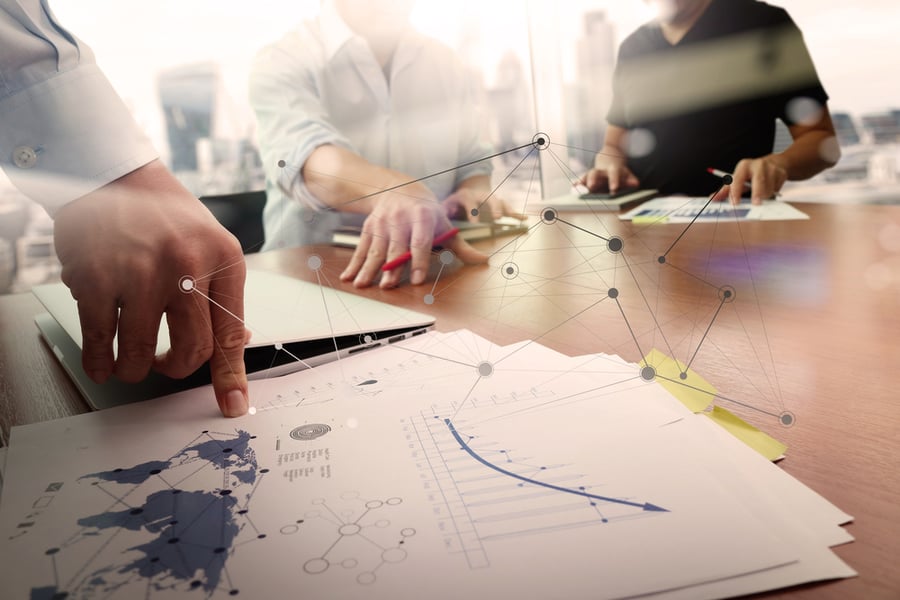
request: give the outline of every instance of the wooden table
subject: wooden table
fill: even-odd
[[[737,224],[655,225],[622,223],[612,214],[545,215],[528,236],[485,243],[482,248],[493,254],[489,265],[463,267],[436,262],[432,279],[422,286],[363,290],[358,293],[436,315],[440,331],[468,328],[501,345],[529,338],[568,354],[607,352],[635,362],[653,346],[680,359],[714,384],[723,397],[716,402],[786,443],[789,448],[781,467],[856,518],[847,528],[857,539],[835,551],[860,573],[860,577],[759,595],[768,598],[863,599],[900,598],[900,268],[900,206],[800,205],[812,220]],[[0,296],[0,431],[6,440],[11,426],[84,412],[86,406],[41,340],[31,320],[41,307],[30,295]],[[325,246],[284,250],[248,256],[248,265],[313,280],[320,277],[337,288],[352,290],[337,279],[350,251]],[[321,257],[321,269],[312,271],[308,258]],[[796,421],[788,428],[780,420],[792,418]]]

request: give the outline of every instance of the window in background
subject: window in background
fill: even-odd
[[[255,126],[247,98],[247,76],[253,55],[262,47],[319,10],[320,0],[192,0],[158,0],[149,4],[111,0],[55,0],[51,3],[61,22],[93,47],[99,63],[176,175],[197,195],[220,194],[263,188],[263,176],[256,147]],[[496,182],[524,188],[539,177],[544,197],[564,193],[587,168],[602,145],[616,51],[622,39],[653,16],[646,2],[639,0],[463,0],[453,3],[436,0],[418,0],[412,17],[415,27],[455,48],[470,69],[483,98],[485,131],[501,156],[494,159]],[[900,69],[900,41],[894,30],[900,19],[900,6],[892,0],[861,0],[852,6],[824,7],[818,0],[772,1],[786,7],[801,28],[827,92],[843,152],[839,164],[808,182],[788,183],[787,199],[854,203],[897,202],[900,197],[900,79],[886,76]],[[0,270],[16,263],[16,248],[24,248],[21,263],[34,267],[11,288],[22,290],[58,275],[51,256],[46,269],[37,268],[27,239],[43,248],[53,224],[0,176],[0,212],[18,215],[2,252]],[[551,140],[547,151],[529,155],[531,141],[539,131]],[[790,142],[783,128],[776,142],[779,148]]]

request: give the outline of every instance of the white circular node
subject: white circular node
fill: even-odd
[[[339,529],[339,534],[345,536],[349,536],[356,535],[360,533],[361,529],[360,525],[353,523],[349,523],[342,525]]]
[[[451,264],[455,261],[455,256],[453,252],[449,250],[442,250],[439,255],[439,259],[441,263],[446,266]]]
[[[486,361],[479,364],[477,368],[478,372],[481,377],[489,377],[493,372],[493,365]]]
[[[371,509],[380,508],[383,504],[384,503],[380,500],[371,500],[366,502],[366,505],[365,503],[366,508]]]
[[[320,574],[327,570],[329,566],[328,560],[323,558],[314,558],[306,562],[303,566],[304,571],[309,574]]]
[[[390,563],[397,563],[401,562],[406,559],[407,555],[406,551],[400,548],[391,548],[386,550],[382,554],[382,558],[385,562]]]
[[[400,533],[402,537],[411,537],[415,535],[416,531],[414,528],[403,528]]]
[[[624,143],[625,151],[628,156],[632,158],[640,158],[648,155],[653,152],[657,143],[655,135],[649,130],[641,128],[637,128],[629,131],[626,135]]]
[[[249,406],[248,413],[250,415],[255,415],[257,412],[257,408],[253,406],[251,406],[250,408]]]
[[[277,342],[276,344],[275,342],[274,348],[279,351],[282,350],[283,350],[283,344],[279,342]]]
[[[434,295],[429,293],[424,296],[424,303],[427,305],[431,305],[434,303],[435,299]]]
[[[321,257],[317,255],[311,255],[307,260],[307,266],[313,271],[318,271],[323,266],[323,261]]]
[[[386,500],[386,504],[390,506],[393,506],[398,505],[402,503],[402,498],[396,497],[391,497]]]
[[[192,277],[188,276],[183,276],[179,281],[179,288],[182,292],[187,293],[192,292],[195,288],[195,281]]]
[[[808,126],[815,125],[821,118],[824,112],[824,108],[822,104],[812,98],[806,97],[797,97],[788,102],[785,109],[787,114],[793,122]]]
[[[295,524],[291,524],[285,526],[280,529],[280,533],[287,535],[291,535],[295,533],[299,530],[299,526]]]
[[[363,340],[365,344],[370,344],[374,341],[372,336],[368,334],[366,335],[364,335]]]
[[[357,583],[364,585],[369,585],[375,582],[376,578],[375,573],[371,572],[360,573],[357,577]]]

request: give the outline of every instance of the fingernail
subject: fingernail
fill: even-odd
[[[236,417],[244,415],[248,409],[248,401],[242,390],[236,389],[227,393],[224,400],[223,412],[226,417]]]
[[[87,373],[91,380],[98,384],[104,383],[111,375],[110,371],[103,369],[98,369],[96,370],[92,370]]]
[[[425,272],[421,269],[416,269],[411,272],[410,280],[411,284],[415,285],[419,285],[423,282],[425,278]]]

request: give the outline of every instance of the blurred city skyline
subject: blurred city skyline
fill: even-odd
[[[254,54],[318,12],[322,0],[158,0],[151,3],[116,0],[49,0],[61,23],[93,48],[99,64],[176,175],[197,196],[263,188],[261,165],[255,147],[255,122],[247,97],[247,79]],[[412,19],[417,29],[454,47],[483,85],[490,112],[486,132],[498,148],[514,148],[531,139],[537,127],[565,146],[557,149],[573,173],[582,171],[602,144],[615,51],[622,39],[654,16],[645,0],[468,0],[417,0]],[[900,79],[892,76],[900,70],[900,37],[894,32],[900,20],[900,4],[894,0],[857,0],[852,4],[832,6],[817,0],[782,0],[769,3],[786,8],[802,31],[822,81],[831,98],[829,104],[845,151],[838,165],[811,181],[798,182],[790,199],[835,202],[895,202],[900,188]],[[52,222],[43,210],[23,197],[0,172],[0,212],[5,230],[0,232],[0,294],[9,289],[14,273],[18,290],[59,277],[52,238]],[[567,173],[551,166],[540,170],[543,194],[571,186]],[[783,126],[775,146],[781,149],[789,139]],[[503,156],[515,165],[519,156]]]
[[[245,76],[254,53],[318,11],[320,0],[258,0],[252,3],[241,0],[158,0],[152,3],[136,3],[111,0],[57,0],[50,4],[62,22],[94,48],[100,64],[129,103],[152,94],[156,70],[194,62],[215,61],[227,67],[223,71],[226,85],[238,102],[246,85]],[[900,4],[893,0],[858,0],[852,4],[836,6],[816,0],[787,0],[769,3],[786,8],[801,28],[829,96],[832,110],[854,113],[875,112],[900,107],[900,80],[887,76],[900,70],[900,40],[895,31],[900,20]],[[502,47],[523,40],[522,25],[527,5],[538,5],[549,0],[520,1],[521,14],[512,14],[508,0],[461,0],[456,3],[418,0],[413,19],[419,29],[456,47],[462,40],[464,24],[477,23],[482,38],[479,42],[482,65],[496,61]],[[582,27],[582,15],[588,10],[604,10],[613,26],[615,45],[653,14],[644,0],[559,0],[552,3],[559,35],[577,37]],[[140,28],[122,25],[139,22]]]

